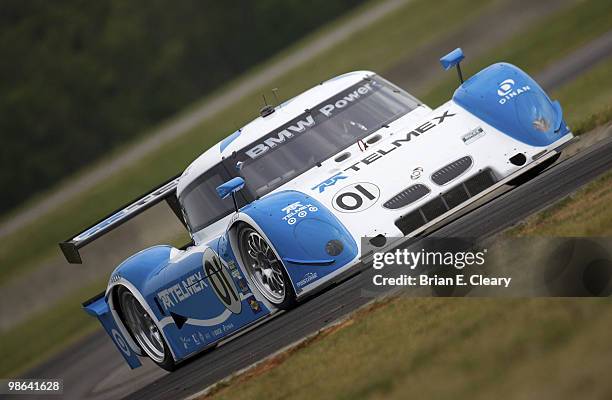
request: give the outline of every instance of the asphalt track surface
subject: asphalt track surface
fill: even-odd
[[[372,270],[368,269],[354,276],[305,302],[295,309],[271,319],[258,327],[215,349],[197,357],[175,372],[168,374],[149,363],[134,371],[129,370],[108,337],[101,331],[73,346],[67,351],[27,374],[33,377],[60,377],[64,379],[64,398],[84,399],[88,398],[103,399],[124,397],[128,399],[179,399],[187,397],[311,334],[369,302],[371,298],[363,295],[362,290],[371,278]],[[521,186],[511,189],[500,196],[436,231],[437,237],[487,237],[493,235],[523,219],[527,216],[566,196],[608,170],[612,167],[612,138],[608,135],[605,139],[571,157],[561,160],[537,177]]]

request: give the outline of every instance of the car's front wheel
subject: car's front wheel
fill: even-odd
[[[519,186],[525,183],[534,178],[556,162],[560,158],[561,154],[560,152],[546,160],[540,164],[508,182],[509,185],[515,186]]]
[[[119,304],[123,320],[127,328],[132,336],[147,356],[153,360],[160,367],[169,371],[176,369],[176,364],[165,341],[161,332],[149,314],[144,308],[136,297],[126,288],[119,288],[118,296]]]
[[[282,309],[289,309],[296,305],[296,295],[288,275],[284,266],[272,247],[264,237],[250,225],[242,224],[238,229],[238,243],[240,255],[246,271],[250,279],[257,289],[269,302]]]

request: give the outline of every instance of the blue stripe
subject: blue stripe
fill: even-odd
[[[239,136],[241,132],[242,131],[238,130],[236,131],[221,141],[220,146],[220,151],[223,152],[225,148]]]

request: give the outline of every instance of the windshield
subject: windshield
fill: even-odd
[[[233,167],[238,167],[240,175],[245,178],[248,187],[257,198],[264,195],[369,135],[387,124],[413,110],[419,105],[418,101],[407,93],[377,75],[364,80],[344,91],[321,103],[242,150],[232,159]]]

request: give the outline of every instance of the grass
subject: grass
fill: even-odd
[[[608,58],[608,60],[602,61],[576,79],[566,84],[552,93],[552,96],[560,101],[564,108],[564,113],[566,121],[576,134],[580,134],[592,130],[594,127],[602,125],[612,119],[612,74],[609,73],[612,69],[612,58]]]
[[[360,311],[340,327],[322,335],[288,354],[270,359],[245,375],[238,376],[205,397],[212,399],[278,399],[290,397],[294,399],[328,398],[333,399],[401,399],[405,397],[471,399],[509,398],[609,398],[612,394],[612,384],[608,378],[612,346],[608,334],[612,326],[612,308],[609,300],[534,299],[400,298]]]
[[[83,300],[91,297],[102,290],[106,285],[106,281],[85,286],[49,309],[35,314],[28,320],[23,322],[9,330],[0,334],[0,377],[14,377],[53,355],[57,353],[88,333],[99,327],[99,323],[83,311],[80,306]]]
[[[469,54],[463,64],[464,75],[468,76],[495,62],[504,61],[515,64],[532,75],[536,74],[552,64],[559,59],[570,54],[576,49],[593,39],[612,29],[610,18],[612,14],[612,2],[605,0],[595,0],[591,1],[581,1],[571,7],[556,13],[545,20],[536,23],[525,31],[520,33],[505,43],[475,60],[469,59]],[[450,93],[454,91],[457,86],[456,75],[449,72],[447,76],[421,97],[428,104],[440,104],[448,99]],[[610,77],[606,80],[609,84]]]
[[[56,243],[66,238],[119,206],[141,194],[166,178],[185,168],[187,164],[203,151],[254,117],[263,89],[248,96],[200,125],[181,138],[166,145],[160,150],[149,155],[135,165],[64,204],[61,208],[51,212],[3,239],[3,245],[0,251],[0,284],[34,267],[57,251]],[[355,69],[367,68],[381,70],[413,51],[419,44],[445,33],[461,23],[469,23],[470,19],[483,9],[486,2],[482,0],[444,0],[432,8],[427,0],[416,0],[362,31],[341,45],[304,64],[279,78],[275,85],[281,88],[281,96],[297,93],[333,75]],[[455,21],[441,26],[435,22],[440,20]]]
[[[545,236],[612,236],[612,209],[610,205],[612,201],[612,173],[607,173],[580,190],[544,211],[530,218],[508,232],[509,235],[518,236],[540,235]]]
[[[588,132],[612,120],[612,106],[608,105],[604,105],[598,112],[587,117],[583,117],[579,122],[572,126],[575,128],[573,130],[575,135],[580,135],[586,132]]]

